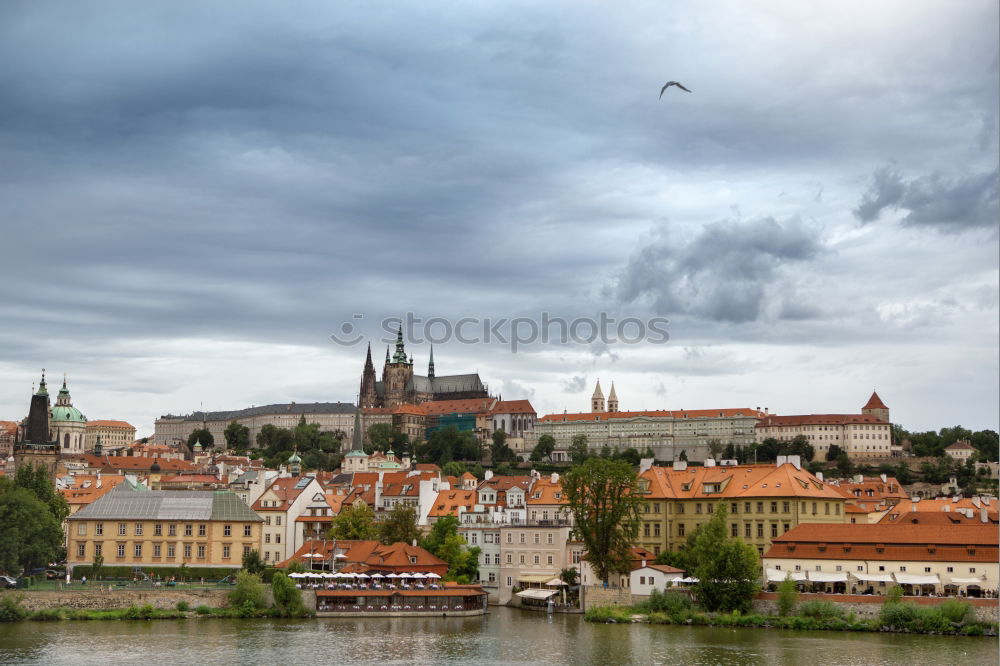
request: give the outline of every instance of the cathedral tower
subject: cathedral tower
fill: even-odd
[[[359,407],[364,408],[369,408],[376,407],[378,400],[376,384],[376,375],[371,355],[371,346],[369,342],[361,383],[359,394]]]
[[[612,382],[612,386],[608,397],[607,410],[609,412],[619,412],[619,406],[618,399],[616,393],[614,382]]]
[[[592,413],[601,413],[605,412],[605,399],[598,378],[595,390],[592,396]]]

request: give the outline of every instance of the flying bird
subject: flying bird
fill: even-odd
[[[682,90],[689,92],[693,92],[680,83],[676,81],[668,81],[662,88],[660,94],[661,99],[663,94],[670,86],[676,86]]]

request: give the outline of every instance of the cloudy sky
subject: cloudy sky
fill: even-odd
[[[563,318],[668,318],[669,341],[540,342],[525,344],[440,342],[434,349],[438,375],[476,371],[504,398],[530,397],[539,413],[586,410],[595,379],[615,381],[623,409],[761,407],[780,413],[856,412],[876,387],[897,421],[910,429],[998,425],[998,22],[996,0],[867,2],[527,2],[6,2],[0,5],[0,267],[0,419],[21,419],[43,366],[56,385],[67,372],[75,404],[90,418],[125,418],[149,435],[158,415],[277,402],[355,400],[367,339],[381,361],[384,317]],[[429,347],[416,326],[409,347],[423,371]],[[333,342],[346,322],[365,340],[350,347]],[[665,80],[679,80],[694,92],[671,88],[657,98]]]

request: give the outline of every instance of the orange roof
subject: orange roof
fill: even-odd
[[[764,416],[763,412],[747,408],[726,408],[724,409],[690,410],[657,410],[647,411],[582,413],[560,414],[551,414],[540,417],[537,421],[553,423],[568,421],[594,421],[601,420],[606,421],[641,417],[656,418],[667,418],[684,419],[749,417],[760,418]]]
[[[557,481],[553,483],[550,476],[544,476],[535,480],[527,497],[526,502],[530,505],[564,505],[568,503],[561,489],[561,483]]]
[[[467,511],[473,511],[477,501],[477,492],[474,490],[453,489],[440,491],[428,515],[437,517],[449,515],[458,515],[460,506]]]
[[[664,467],[653,467],[641,474],[640,478],[649,481],[647,499],[694,499],[711,500],[760,497],[781,498],[787,497],[819,499],[844,500],[843,494],[835,487],[822,481],[804,469],[798,469],[789,462],[779,466],[770,464],[705,467],[692,466],[682,470]]]
[[[888,409],[878,395],[874,390],[867,403],[864,405],[863,409]]]
[[[68,504],[84,506],[101,497],[112,488],[126,480],[124,475],[103,474],[99,475],[82,474],[74,476],[72,485],[60,489],[60,493],[64,496]]]
[[[298,488],[294,487],[302,480],[302,477],[285,477],[275,479],[272,483],[261,495],[251,508],[255,511],[283,511],[305,490],[305,486]],[[278,507],[263,507],[262,502],[264,497],[269,494],[273,494],[279,502]]]
[[[178,475],[164,476],[160,477],[160,483],[188,483],[211,484],[222,484],[226,483],[214,475],[206,474],[176,474]]]
[[[784,416],[770,415],[763,417],[757,424],[758,428],[773,426],[793,426],[810,424],[829,425],[862,424],[887,424],[887,422],[868,414],[810,414],[808,415],[788,415]]]
[[[135,430],[134,426],[124,421],[116,420],[93,420],[86,423],[87,428],[110,427],[117,427]]]
[[[436,415],[466,413],[486,413],[490,411],[490,406],[495,400],[487,398],[476,398],[474,399],[468,399],[437,401],[431,401],[420,404],[427,415]]]
[[[971,498],[956,498],[922,499],[916,502],[908,498],[900,501],[883,517],[881,521],[890,522],[911,513],[938,513],[955,512],[959,510],[971,510],[977,518],[981,513],[981,508],[986,508],[987,514],[996,516],[998,512],[998,503],[993,499],[988,504],[980,500],[978,507]]]
[[[401,404],[391,408],[392,414],[401,414],[424,415],[426,414],[426,410],[423,405],[405,404]]]
[[[802,523],[783,535],[772,539],[772,547],[764,556],[769,558],[905,560],[996,562],[998,557],[998,530],[996,525],[988,524],[948,526],[920,525],[846,524]]]
[[[879,501],[885,499],[908,499],[908,495],[895,477],[886,477],[885,482],[879,477],[863,477],[861,482],[830,480],[829,484],[839,489],[844,496],[853,499],[868,499],[874,501]]]
[[[276,565],[280,568],[287,566],[289,562],[297,560],[307,563],[317,558],[303,557],[308,554],[321,554],[326,561],[333,557],[334,547],[345,556],[336,558],[343,566],[343,570],[360,571],[376,570],[402,572],[434,572],[444,576],[448,567],[448,563],[422,548],[399,542],[386,546],[375,540],[354,541],[347,540],[308,540],[289,559]]]
[[[10,421],[0,421],[0,433],[7,434],[16,434],[18,426],[16,422]]]
[[[197,471],[200,467],[185,460],[157,458],[142,456],[113,456],[109,455],[97,456],[90,454],[83,454],[82,458],[86,461],[89,467],[98,469],[111,470],[123,470],[148,472],[153,464],[158,463],[162,472],[175,471]]]
[[[955,451],[960,450],[977,450],[966,440],[958,440],[944,449],[949,450]]]
[[[492,408],[491,413],[498,414],[534,414],[535,410],[529,400],[512,400],[508,401],[498,401]]]
[[[415,469],[421,471],[425,471],[440,472],[441,468],[437,464],[431,463],[417,463],[414,468]]]
[[[972,516],[957,511],[937,512],[924,511],[899,514],[892,512],[887,514],[880,519],[877,524],[884,524],[900,526],[906,526],[918,524],[925,525],[945,525],[943,526],[983,524],[980,512],[974,512]],[[987,523],[998,524],[1000,518],[996,510],[987,513]]]

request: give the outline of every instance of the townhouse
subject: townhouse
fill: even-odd
[[[273,563],[284,560],[301,545],[302,533],[295,519],[301,516],[309,505],[325,498],[324,490],[314,476],[294,476],[276,478],[251,507],[263,520],[263,527],[258,547],[264,562]]]

